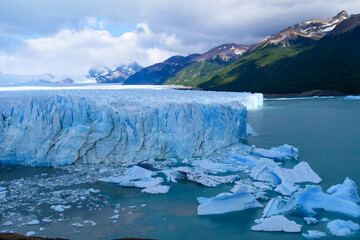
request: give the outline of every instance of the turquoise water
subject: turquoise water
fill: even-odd
[[[87,204],[101,205],[106,202],[100,209],[91,211],[86,208],[78,208],[74,206],[64,213],[63,220],[36,226],[20,226],[7,228],[23,234],[33,229],[38,236],[63,237],[74,239],[111,239],[125,237],[134,237],[162,239],[303,239],[302,234],[252,232],[250,228],[254,225],[254,220],[261,216],[263,209],[252,209],[220,215],[204,216],[197,216],[196,212],[197,206],[196,198],[200,196],[211,197],[231,189],[232,185],[225,185],[215,188],[208,188],[186,181],[172,183],[170,192],[166,194],[150,195],[141,193],[139,189],[122,188],[112,184],[97,183],[69,186],[69,188],[91,188],[99,189],[104,199],[98,199],[92,203],[89,198]],[[339,98],[329,99],[299,100],[265,101],[264,108],[248,112],[248,121],[259,135],[255,137],[249,137],[246,143],[257,147],[268,148],[286,143],[298,147],[300,152],[300,161],[307,161],[315,172],[324,180],[321,185],[325,191],[331,185],[341,183],[347,176],[353,180],[360,186],[360,101],[345,101]],[[50,175],[62,174],[61,170],[41,168],[18,168],[16,169],[0,169],[0,181],[5,181],[17,178],[33,176],[46,172]],[[307,225],[303,222],[297,220],[303,227],[303,232],[309,229],[324,231],[328,234],[328,239],[339,239],[332,236],[326,229],[326,223],[320,223],[316,225]],[[320,211],[318,219],[325,217],[332,219],[340,218],[346,220],[350,219],[359,223],[359,220],[342,215],[324,212]],[[94,226],[87,224],[82,228],[76,229],[70,224],[90,219],[98,224]],[[42,209],[38,214],[42,217],[52,214],[48,206],[38,206]],[[114,210],[119,211],[119,219],[115,221],[108,218],[115,214]],[[360,239],[358,234],[345,239]],[[45,227],[43,231],[38,231],[40,226]],[[0,225],[6,220],[0,219]],[[134,205],[136,208],[129,207]]]

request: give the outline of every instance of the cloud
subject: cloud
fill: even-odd
[[[312,18],[324,18],[333,16],[342,10],[346,10],[350,13],[360,13],[360,1],[356,0],[233,0],[220,1],[216,0],[120,0],[89,0],[85,1],[61,0],[50,1],[46,0],[29,1],[25,0],[0,0],[0,72],[54,72],[64,71],[74,73],[83,72],[93,65],[113,65],[131,62],[135,60],[145,66],[163,60],[174,54],[202,53],[221,44],[231,42],[247,44],[254,44],[266,37],[299,22]]]
[[[97,30],[87,27],[79,31],[75,30],[62,30],[52,37],[39,38],[22,40],[22,43],[16,51],[8,52],[0,52],[0,69],[5,72],[36,73],[41,73],[48,72],[56,74],[67,74],[78,75],[85,74],[93,65],[110,66],[137,61],[144,66],[162,61],[182,50],[182,44],[174,34],[170,35],[163,33],[158,34],[154,33],[146,23],[139,23],[133,31],[125,33],[118,37],[113,37],[107,30]],[[101,22],[90,20],[89,26],[96,27],[100,27]]]

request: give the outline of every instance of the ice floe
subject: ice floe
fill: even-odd
[[[354,96],[350,95],[348,96],[347,96],[343,99],[348,100],[360,100],[360,96]]]
[[[148,187],[142,190],[141,192],[152,194],[167,193],[169,191],[170,187],[165,185],[159,185],[152,187]]]
[[[66,210],[67,209],[71,208],[71,207],[70,205],[66,206],[62,205],[55,205],[57,206],[53,205],[50,207],[50,208],[58,212],[62,212]]]
[[[297,160],[298,158],[299,153],[298,148],[296,148],[290,145],[286,144],[283,145],[276,148],[274,147],[269,150],[260,148],[256,148],[255,146],[252,146],[252,150],[251,153],[256,156],[268,158],[278,160],[280,161],[289,159],[293,159]]]
[[[306,223],[310,225],[310,224],[314,224],[318,223],[318,220],[316,218],[312,217],[306,217],[302,218],[306,221]]]
[[[234,211],[238,211],[250,208],[264,207],[259,203],[258,203],[252,194],[248,192],[248,190],[245,186],[241,186],[235,193],[221,193],[215,197],[209,198],[198,198],[198,203],[200,204],[197,209],[198,215],[221,214]]]
[[[336,236],[347,236],[352,234],[359,230],[359,224],[355,223],[351,221],[350,220],[346,221],[339,219],[338,219],[330,222],[328,222],[327,227],[331,233],[332,234]]]
[[[303,238],[310,239],[318,239],[324,237],[326,237],[327,236],[325,232],[323,232],[315,230],[308,230],[307,233],[305,233],[301,234],[305,237]]]
[[[113,176],[104,178],[100,178],[99,181],[105,182],[116,183],[124,187],[128,187],[145,188],[143,192],[155,194],[156,193],[165,193],[169,190],[169,186],[158,186],[163,182],[163,178],[159,177],[154,178],[153,175],[156,175],[156,173],[152,171],[146,169],[135,165],[125,171],[124,175],[118,176]]]
[[[355,203],[358,203],[360,200],[357,190],[357,186],[356,186],[355,182],[348,178],[346,178],[343,183],[344,184],[338,184],[331,187],[326,191],[329,193],[333,196],[337,196],[337,197],[351,201]]]
[[[293,221],[289,220],[285,217],[281,215],[276,215],[278,216],[273,216],[269,218],[259,219],[258,224],[252,227],[251,230],[256,231],[261,231],[282,232],[301,232],[302,225],[300,225]]]
[[[296,204],[304,209],[308,214],[312,216],[316,215],[315,209],[322,209],[328,211],[340,213],[355,217],[360,217],[360,206],[355,203],[347,198],[346,191],[343,195],[335,194],[327,194],[323,192],[320,186],[307,186],[303,191],[295,194]]]
[[[292,204],[285,200],[280,198],[274,198],[270,200],[265,207],[262,216],[263,218],[267,218],[272,216],[275,215],[283,214],[289,211],[293,208]]]

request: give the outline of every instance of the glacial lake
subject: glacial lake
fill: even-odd
[[[11,218],[18,219],[22,216],[25,224],[34,214],[39,220],[48,216],[61,220],[29,226],[18,221],[11,226],[1,226],[0,230],[14,231],[23,234],[29,231],[36,231],[36,236],[59,237],[74,239],[110,239],[130,237],[161,239],[292,239],[304,239],[301,234],[258,232],[253,232],[249,229],[255,224],[254,220],[261,217],[263,208],[251,209],[220,215],[197,216],[196,212],[197,206],[196,198],[200,196],[207,197],[212,197],[220,193],[229,191],[233,185],[221,185],[216,188],[203,187],[185,180],[170,184],[171,188],[168,194],[151,195],[142,193],[140,189],[124,188],[108,183],[81,183],[64,187],[61,189],[97,189],[103,198],[93,200],[88,195],[79,208],[75,205],[61,213],[55,213],[45,204],[31,199],[25,200],[24,209],[12,209],[13,215],[0,216],[0,226]],[[324,180],[320,185],[324,191],[332,185],[342,183],[347,176],[360,186],[360,101],[346,101],[341,98],[309,98],[307,99],[266,100],[262,109],[248,111],[248,121],[259,136],[249,136],[245,144],[263,148],[268,148],[282,145],[286,143],[299,148],[300,155],[299,160],[308,162],[313,170]],[[65,174],[63,169],[39,168],[16,168],[12,169],[0,169],[0,182],[23,178],[30,179],[28,185],[36,184],[41,175],[56,178]],[[326,223],[319,223],[315,225],[307,225],[304,221],[297,219],[298,223],[303,225],[303,232],[310,230],[319,230],[327,233],[327,239],[340,239],[332,236],[326,228]],[[325,216],[331,220],[337,219],[350,220],[360,223],[358,219],[348,217],[344,215],[318,211],[318,220]],[[356,234],[345,239],[359,239],[360,235]],[[77,228],[71,225],[75,223],[81,223],[84,227]],[[63,182],[75,179],[64,178]],[[116,214],[117,218],[109,219]],[[41,187],[38,194],[41,196]],[[45,228],[40,231],[40,227]]]

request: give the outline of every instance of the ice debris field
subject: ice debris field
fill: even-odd
[[[121,206],[111,202],[99,189],[85,188],[91,184],[110,184],[115,188],[137,188],[144,194],[167,194],[178,181],[189,181],[210,188],[225,184],[232,185],[232,190],[211,197],[199,196],[195,201],[198,216],[221,214],[253,208],[263,208],[261,218],[254,221],[251,231],[302,232],[302,226],[327,222],[327,232],[308,230],[303,232],[303,238],[314,239],[329,235],[344,236],[357,234],[360,225],[350,220],[318,218],[318,211],[333,212],[356,221],[360,216],[359,197],[355,183],[349,178],[325,191],[318,185],[322,180],[311,168],[307,162],[299,161],[301,157],[297,148],[287,144],[267,149],[247,145],[239,141],[246,138],[249,131],[247,124],[247,110],[262,106],[262,94],[197,92],[157,88],[151,89],[109,89],[81,90],[77,89],[2,91],[0,97],[0,165],[5,166],[55,166],[60,172],[55,175],[43,174],[0,182],[0,225],[3,232],[16,232],[26,226],[28,230],[27,235],[40,234],[48,223],[67,222],[76,229],[99,224],[91,219],[70,218],[72,209],[86,208],[90,211],[99,211],[112,207],[113,212],[101,215],[114,223],[138,209],[147,206]],[[34,198],[38,204],[33,204]]]

